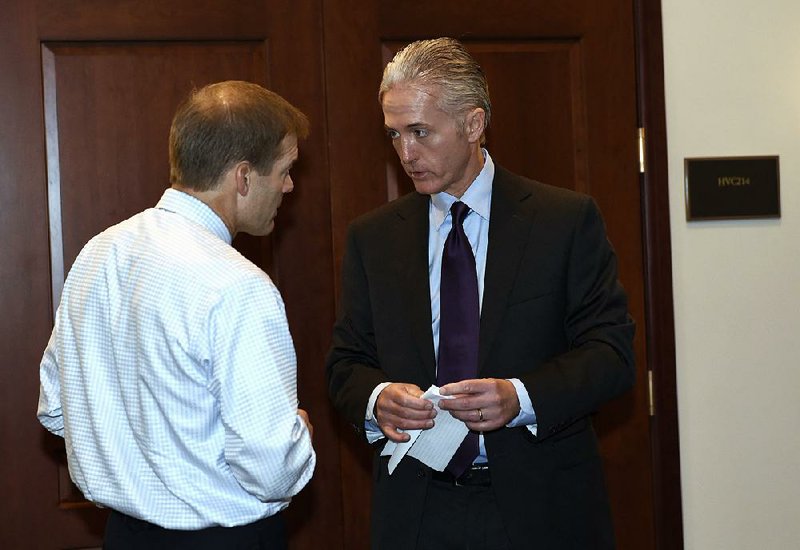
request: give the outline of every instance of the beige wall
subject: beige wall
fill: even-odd
[[[663,0],[666,93],[677,352],[677,367],[686,550],[779,550],[800,548],[800,2],[795,0]],[[683,158],[701,156],[769,155],[780,154],[782,218],[770,221],[686,222],[684,209]]]

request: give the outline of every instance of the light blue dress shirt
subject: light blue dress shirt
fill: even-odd
[[[281,296],[269,277],[230,245],[232,237],[222,220],[208,206],[187,194],[169,188],[157,205],[99,234],[84,247],[67,277],[51,337],[41,362],[38,419],[48,430],[65,438],[70,475],[87,499],[129,515],[172,529],[198,529],[216,525],[231,526],[249,523],[281,511],[311,478],[316,460],[308,430],[297,413],[296,358]]]
[[[429,280],[431,296],[432,326],[435,353],[438,362],[440,307],[440,286],[442,258],[445,241],[452,227],[452,221],[449,211],[452,204],[459,200],[469,206],[471,210],[465,219],[463,227],[475,256],[479,295],[479,302],[482,308],[491,206],[492,184],[495,172],[495,167],[489,152],[483,149],[484,165],[481,171],[460,199],[446,193],[431,194],[429,213]],[[536,435],[536,416],[528,392],[520,380],[510,379],[516,390],[521,408],[519,415],[506,425],[509,427],[526,426]],[[378,395],[389,383],[384,383],[375,388],[369,400],[365,425],[368,441],[374,442],[383,436],[372,414]],[[487,461],[482,435],[480,441],[480,452],[477,462]]]

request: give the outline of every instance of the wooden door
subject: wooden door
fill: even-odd
[[[528,177],[592,195],[599,204],[620,261],[620,276],[629,296],[631,313],[638,321],[635,349],[637,360],[637,382],[633,391],[602,408],[594,420],[599,432],[619,548],[630,550],[656,549],[654,486],[655,473],[649,414],[644,239],[637,139],[637,73],[633,0],[566,0],[555,2],[504,0],[490,3],[467,0],[403,3],[382,0],[367,7],[355,0],[330,0],[325,11],[326,40],[338,46],[326,48],[327,96],[332,103],[328,115],[334,248],[337,265],[342,256],[346,224],[356,216],[412,189],[384,135],[377,91],[383,65],[406,43],[418,39],[449,35],[462,40],[487,73],[493,108],[492,124],[487,133],[487,146],[495,162]],[[342,476],[351,482],[343,486],[346,540],[362,540],[366,518],[354,512],[365,506],[370,484],[367,451],[352,435],[343,437]],[[366,548],[366,543],[347,547]]]
[[[240,77],[269,85],[311,116],[312,134],[301,146],[295,190],[284,202],[275,233],[269,238],[237,238],[236,245],[274,277],[283,294],[298,353],[300,396],[316,427],[314,443],[319,459],[313,481],[290,506],[291,548],[367,548],[370,481],[366,446],[335,416],[328,402],[322,366],[329,339],[345,227],[352,218],[410,189],[385,138],[376,94],[382,66],[395,50],[412,39],[449,35],[463,39],[488,72],[495,113],[488,145],[496,161],[522,174],[594,194],[606,217],[639,328],[636,342],[639,376],[636,391],[605,408],[598,417],[621,549],[652,549],[655,523],[658,548],[680,549],[680,510],[675,419],[666,168],[663,141],[648,141],[651,165],[661,162],[654,186],[636,175],[636,103],[634,79],[634,4],[640,19],[660,21],[658,0],[529,0],[406,2],[347,0],[0,0],[0,373],[0,547],[32,549],[92,548],[101,542],[104,514],[83,501],[68,479],[61,441],[42,430],[35,418],[39,364],[65,274],[82,244],[98,230],[154,203],[168,183],[167,132],[173,109],[190,88],[217,80]],[[652,47],[639,60],[639,83],[661,100],[660,27],[650,27],[638,38]],[[664,386],[652,431],[647,434],[646,367],[656,365],[654,381]],[[660,124],[650,135],[663,135],[663,105],[657,103],[649,118]],[[654,74],[640,69],[644,64],[656,61]],[[659,495],[670,492],[668,506]]]
[[[288,513],[293,548],[318,548],[321,536],[341,540],[341,513],[327,504],[339,500],[338,442],[321,369],[333,319],[333,287],[325,140],[321,58],[320,9],[316,2],[288,0],[135,0],[100,2],[85,0],[44,1],[4,0],[0,9],[0,86],[2,129],[0,136],[0,202],[3,243],[2,278],[3,343],[0,394],[0,441],[2,458],[2,548],[83,548],[100,546],[106,513],[83,500],[69,480],[62,440],[45,432],[35,420],[39,360],[48,337],[64,277],[83,244],[100,230],[154,204],[169,184],[167,140],[172,113],[191,88],[226,79],[244,79],[267,85],[306,112],[315,127],[309,139],[300,145],[300,161],[293,172],[296,188],[282,206],[276,232],[269,238],[237,238],[235,244],[274,277],[283,294],[298,353],[300,398],[317,428],[314,441],[319,457],[313,482],[293,503]],[[313,258],[315,270],[307,270],[308,258]]]

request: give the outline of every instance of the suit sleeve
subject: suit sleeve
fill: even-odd
[[[366,409],[370,395],[378,384],[389,381],[379,367],[373,322],[370,289],[357,237],[357,229],[352,225],[348,232],[341,274],[341,293],[339,310],[333,332],[332,343],[326,362],[326,373],[330,396],[334,405],[357,430],[363,431]]]
[[[633,347],[634,323],[628,313],[626,295],[618,279],[617,263],[614,251],[607,238],[603,220],[594,201],[586,196],[576,218],[567,263],[564,321],[567,351],[553,358],[533,371],[520,377],[527,388],[536,412],[539,437],[546,437],[557,432],[582,417],[594,412],[601,404],[631,388],[635,379],[635,371]]]

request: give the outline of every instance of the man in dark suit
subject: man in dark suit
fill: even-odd
[[[342,271],[341,307],[327,364],[330,395],[337,409],[375,445],[371,541],[374,549],[613,549],[614,538],[599,452],[589,416],[603,403],[632,387],[634,378],[633,323],[627,312],[626,296],[617,279],[616,260],[597,207],[591,198],[519,177],[496,165],[482,145],[491,110],[484,73],[459,42],[449,38],[410,43],[386,68],[379,94],[387,132],[416,191],[357,219],[349,229]],[[431,429],[439,414],[462,420],[471,431],[446,469],[438,472],[407,454],[390,475],[386,456],[379,456],[387,439],[398,443],[409,439],[408,430]],[[456,240],[468,248],[469,277],[453,276],[461,257]],[[432,385],[439,386],[441,411],[420,395]],[[466,466],[455,464],[467,456]]]

